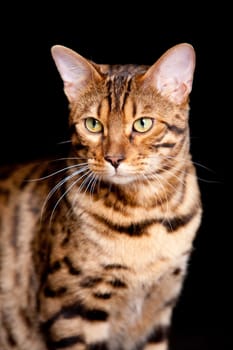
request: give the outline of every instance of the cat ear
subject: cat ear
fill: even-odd
[[[177,104],[181,104],[186,101],[188,96],[191,91],[192,87],[193,77],[195,66],[195,53],[193,48],[190,44],[185,43],[174,46],[170,49],[151,67],[143,77],[144,83],[148,83],[153,85],[159,92],[162,96],[166,96],[169,100]]]
[[[63,46],[55,45],[51,49],[52,56],[55,62],[57,68],[64,83],[64,91],[68,99],[71,104],[77,97],[77,93],[86,85],[88,81],[95,79],[100,80],[101,76],[90,62],[80,55],[72,50]]]

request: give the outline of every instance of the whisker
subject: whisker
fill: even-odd
[[[164,156],[164,159],[169,161],[170,160],[174,160],[174,162],[179,162],[184,164],[182,165],[189,164],[190,164],[190,160],[189,159],[180,157]],[[188,174],[191,176],[197,177],[198,180],[202,182],[209,183],[217,184],[221,184],[221,181],[215,180],[209,180],[201,177],[197,174]],[[191,160],[192,163],[198,167],[200,167],[210,172],[214,173],[216,172],[212,169],[205,166],[200,163]],[[173,169],[178,169],[177,166],[173,165],[172,168]],[[150,158],[156,158],[155,156],[151,156]],[[164,172],[169,172],[169,171],[165,169]]]
[[[61,169],[46,176],[40,177],[41,178],[30,179],[27,181],[31,182],[43,180],[49,178],[58,174],[62,172],[76,167],[80,167],[84,165],[86,165],[89,163],[81,163],[77,164],[69,166],[66,167]]]
[[[83,157],[62,157],[60,158],[59,158],[51,160],[51,162],[61,161],[68,160],[76,160],[87,159]]]
[[[70,140],[65,140],[67,141],[62,141],[57,143],[58,145],[67,144],[73,142]]]
[[[96,185],[98,180],[98,176],[94,174],[93,177],[92,184],[90,190],[91,195],[93,196]]]
[[[48,194],[46,198],[42,207],[41,214],[41,221],[42,219],[45,208],[46,205],[50,199],[53,195],[62,185],[73,177],[80,174],[88,169],[88,166],[86,166],[76,171],[70,175],[67,176],[63,179],[58,182],[52,189]]]
[[[59,204],[64,197],[77,183],[79,181],[84,177],[88,175],[91,171],[92,170],[89,170],[86,172],[80,177],[73,182],[66,190],[62,195],[57,201],[53,208],[53,209],[50,216],[50,224],[51,226],[53,216],[56,209]],[[66,178],[61,185],[69,180],[76,175],[79,175],[79,173],[84,171],[88,169],[88,168],[86,169],[78,172],[78,171],[71,175],[70,176],[68,179]]]
[[[83,181],[81,185],[80,184],[79,192],[81,192],[86,185],[88,182],[88,184],[84,192],[85,193],[86,193],[89,187],[89,182],[90,184],[89,180],[92,178],[92,174],[93,174],[91,171],[91,169],[88,175]]]
[[[223,182],[215,180],[211,180],[205,179],[195,174],[193,174],[189,173],[189,177],[190,176],[196,177],[199,181],[212,184],[220,184]],[[214,173],[214,171],[213,170],[206,167],[204,167],[205,169],[210,171],[210,172]],[[178,169],[177,167],[173,166],[173,169]],[[169,170],[166,170],[164,171],[169,173]],[[200,165],[201,167],[201,164]]]
[[[214,173],[216,172],[212,169],[204,165],[199,162],[192,160],[190,161],[195,165],[204,169],[210,172]],[[175,160],[181,161],[185,161],[188,162],[189,160],[187,158],[175,157]],[[174,157],[168,156],[165,157],[168,159],[174,159]]]
[[[201,182],[212,184],[222,184],[223,182],[215,180],[207,180],[203,178],[202,178],[199,176],[197,176],[197,179]]]
[[[84,175],[86,176],[87,174],[87,176],[83,181],[81,185],[79,186],[78,190],[73,199],[72,203],[72,207],[74,207],[76,200],[77,197],[85,186],[88,181],[89,181],[88,185],[84,193],[86,193],[87,190],[90,185],[90,184],[93,180],[93,179],[95,176],[95,174],[91,172],[91,170]],[[67,213],[68,216],[70,214],[68,213],[72,210],[70,209]],[[79,180],[83,178],[85,176],[82,176]],[[89,180],[90,178],[90,182]]]
[[[190,162],[197,166],[202,168],[210,172],[215,173],[215,170],[208,167],[204,165],[199,162],[195,161],[192,158],[191,160],[188,158],[177,156],[161,155],[159,156],[163,158],[164,159],[175,160],[177,163],[177,161],[180,162],[180,161],[186,163],[190,163]],[[153,156],[153,155],[149,157],[152,158],[156,158],[158,157],[157,155]]]
[[[90,192],[91,196],[93,195],[94,191],[95,185],[98,179],[98,176],[96,174],[92,173],[88,176],[88,179],[89,181],[84,193],[86,193],[88,189],[89,188],[90,188]]]

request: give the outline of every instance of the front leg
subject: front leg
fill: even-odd
[[[61,261],[54,263],[40,292],[40,302],[41,326],[42,331],[45,336],[48,350],[68,349],[81,350],[107,349],[107,343],[109,331],[109,307],[102,302],[110,297],[111,292],[101,293],[95,293],[95,289],[102,281],[102,277],[92,276],[83,276],[78,269],[74,266],[69,258],[65,257]],[[67,280],[66,270],[68,269],[70,273]]]
[[[173,309],[177,301],[182,287],[185,274],[185,265],[173,268],[160,279],[159,284],[155,285],[149,301],[145,308],[144,312],[146,313],[153,309],[153,305],[160,305],[156,312],[155,311],[154,325],[148,337],[145,345],[143,350],[167,350],[169,347],[169,337],[170,333],[171,321]]]

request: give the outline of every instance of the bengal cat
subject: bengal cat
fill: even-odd
[[[196,174],[191,158],[188,120],[189,110],[189,95],[191,91],[195,64],[195,52],[191,45],[183,43],[170,48],[153,66],[119,65],[104,65],[91,62],[70,49],[59,45],[52,47],[52,55],[64,84],[64,90],[69,102],[70,151],[65,158],[30,163],[1,169],[0,195],[1,267],[1,304],[0,350],[87,350],[140,350],[166,350],[169,345],[169,329],[173,308],[180,294],[195,236],[201,220],[201,202]]]

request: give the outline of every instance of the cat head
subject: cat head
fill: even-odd
[[[149,179],[160,173],[165,169],[171,167],[171,162],[177,157],[183,158],[188,154],[189,144],[188,124],[189,96],[191,91],[195,64],[195,53],[193,48],[190,44],[185,43],[174,46],[150,67],[131,65],[109,65],[97,64],[86,59],[69,48],[57,45],[52,47],[52,55],[58,70],[64,83],[64,91],[68,99],[70,108],[70,124],[73,128],[72,141],[76,155],[86,161],[89,169],[95,176],[105,181],[124,185],[135,181]]]

